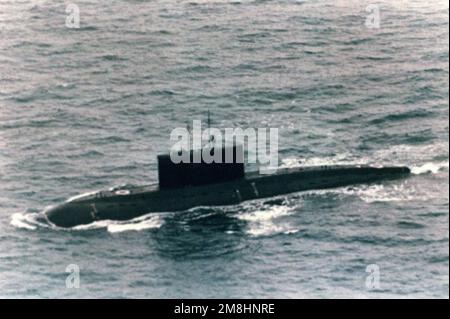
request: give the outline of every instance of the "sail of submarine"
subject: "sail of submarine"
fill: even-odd
[[[233,205],[246,201],[303,191],[334,188],[357,184],[370,183],[406,177],[410,174],[410,168],[403,166],[380,167],[357,165],[342,165],[287,168],[278,169],[272,174],[261,174],[257,172],[244,172],[244,154],[242,145],[235,145],[218,149],[222,155],[221,163],[216,162],[206,163],[201,156],[202,149],[189,151],[190,162],[173,163],[169,154],[157,156],[159,184],[124,188],[117,188],[89,193],[73,197],[61,204],[46,211],[45,215],[50,222],[60,227],[71,227],[84,224],[88,224],[98,220],[126,220],[154,212],[169,212],[182,211],[199,206],[216,206]],[[200,162],[194,163],[194,157],[201,158]],[[233,154],[230,162],[229,154]],[[227,153],[227,161],[224,160]]]

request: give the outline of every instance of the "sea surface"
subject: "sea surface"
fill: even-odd
[[[73,0],[80,13],[80,28],[70,28],[70,2],[53,0],[0,0],[0,298],[233,298],[449,298],[449,1],[355,1],[296,0],[272,1],[176,1]],[[139,185],[157,182],[156,155],[170,149],[170,131],[195,119],[204,119],[209,108],[215,127],[279,127],[279,157],[282,166],[361,163],[379,165],[409,165],[413,173],[409,179],[295,194],[228,207],[200,207],[183,212],[151,214],[126,222],[103,221],[66,230],[50,225],[43,217],[43,210],[73,195],[123,184]],[[69,280],[67,271],[80,269],[79,289]]]

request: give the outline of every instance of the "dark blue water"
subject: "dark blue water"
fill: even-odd
[[[378,1],[381,17],[380,28],[371,29],[365,25],[369,1],[101,1],[76,1],[80,9],[80,29],[67,29],[64,2],[53,0],[2,1],[0,5],[0,296],[5,297],[365,297],[449,297],[449,41],[448,1]],[[405,180],[283,196],[273,201],[255,201],[228,208],[201,207],[187,212],[151,215],[127,222],[100,222],[66,231],[42,222],[42,209],[77,194],[121,184],[145,184],[157,181],[156,155],[170,148],[169,131],[194,119],[204,119],[207,108],[212,111],[216,127],[279,127],[280,158],[284,166],[346,163],[395,164],[409,165],[415,174]],[[66,289],[66,268],[70,263],[80,266],[80,289]],[[366,266],[373,264],[379,266],[380,286],[374,290],[366,288]]]

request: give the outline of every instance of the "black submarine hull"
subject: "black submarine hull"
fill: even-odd
[[[47,219],[52,223],[60,227],[71,227],[84,224],[88,224],[98,220],[127,220],[153,212],[168,212],[181,211],[200,206],[220,206],[237,204],[244,201],[269,197],[302,191],[333,188],[357,184],[372,183],[380,181],[405,177],[411,173],[408,167],[338,166],[328,166],[326,167],[317,167],[286,169],[280,169],[275,174],[265,175],[254,173],[249,173],[242,178],[227,182],[196,186],[188,186],[177,188],[159,189],[157,185],[114,190],[101,191],[72,198],[61,205],[52,208],[45,212]]]

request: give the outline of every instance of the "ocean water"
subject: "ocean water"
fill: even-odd
[[[73,1],[80,10],[80,29],[66,28],[66,2],[53,0],[0,0],[0,296],[8,298],[136,298],[255,297],[298,298],[449,298],[449,2],[437,0],[423,1],[311,1],[184,1],[180,0],[132,1]],[[42,217],[42,210],[77,194],[121,184],[143,184],[157,182],[156,155],[170,148],[169,131],[196,119],[204,119],[207,108],[211,110],[215,127],[279,127],[279,155],[283,166],[356,163],[409,165],[414,175],[404,180],[295,194],[228,207],[200,207],[185,212],[152,214],[126,222],[103,221],[66,230],[49,225]],[[78,265],[80,272],[80,288],[66,287],[68,265]],[[379,287],[367,286],[368,269],[378,269]],[[379,29],[366,22],[373,10],[380,12]]]

